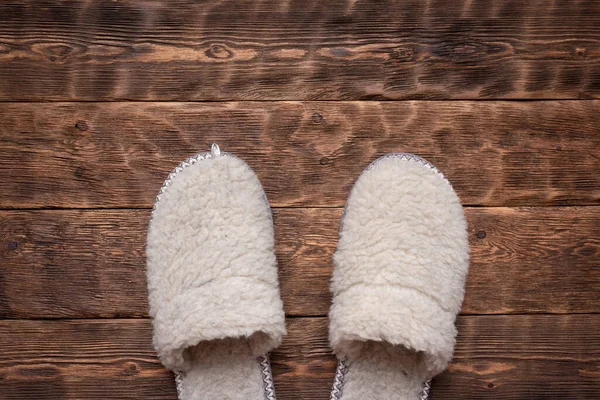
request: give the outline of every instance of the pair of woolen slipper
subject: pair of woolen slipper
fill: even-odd
[[[275,400],[275,393],[268,353],[279,345],[286,332],[284,311],[280,297],[274,248],[274,233],[270,207],[258,178],[245,162],[213,145],[211,151],[188,159],[170,174],[157,196],[150,222],[147,241],[147,264],[150,310],[153,321],[153,343],[163,364],[175,372],[179,400]],[[461,306],[469,260],[469,250],[466,223],[460,201],[447,180],[436,167],[419,157],[404,153],[393,153],[377,159],[358,178],[347,202],[342,220],[331,288],[334,295],[330,313],[330,343],[339,361],[330,398],[334,400],[397,399],[428,399],[431,378],[443,371],[452,357],[457,332],[454,323]]]

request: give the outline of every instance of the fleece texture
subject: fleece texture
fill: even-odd
[[[254,399],[262,384],[257,357],[278,346],[285,332],[283,306],[280,298],[274,249],[274,235],[270,209],[258,178],[242,160],[228,154],[201,155],[184,163],[166,181],[155,205],[147,237],[147,270],[150,310],[153,321],[153,343],[165,367],[183,372],[185,377],[181,395],[181,399]],[[228,368],[237,377],[228,380],[227,375],[219,378]]]
[[[230,338],[206,343],[189,349],[188,352],[192,365],[182,377],[179,387],[179,399],[184,400],[195,400],[199,399],[213,400],[217,399],[262,400],[268,399],[264,390],[264,382],[260,366],[252,355],[247,341]]]
[[[335,266],[331,288],[334,296],[330,314],[330,342],[338,357],[348,365],[343,399],[373,398],[373,391],[381,389],[385,393],[397,393],[396,397],[379,394],[378,399],[415,398],[423,382],[443,371],[452,357],[456,334],[455,318],[461,307],[469,262],[467,227],[461,204],[450,184],[436,168],[418,157],[404,154],[391,154],[377,160],[359,177],[350,194],[343,218],[338,247],[334,257]],[[403,376],[415,376],[402,384]],[[406,396],[401,396],[402,390],[398,385],[403,386]]]

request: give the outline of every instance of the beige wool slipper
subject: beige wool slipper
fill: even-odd
[[[339,362],[331,396],[331,400],[414,400],[427,398],[431,378],[443,371],[452,357],[457,331],[453,323],[461,307],[469,262],[469,250],[466,221],[460,201],[446,178],[431,163],[411,154],[398,153],[387,155],[373,162],[357,180],[347,202],[340,231],[339,243],[334,258],[335,267],[332,280],[333,303],[330,312],[330,342]]]
[[[275,396],[267,352],[279,345],[285,332],[284,314],[279,292],[276,261],[274,251],[274,233],[270,208],[259,180],[246,163],[213,145],[211,152],[200,154],[185,161],[168,177],[159,193],[152,214],[147,237],[147,271],[150,311],[153,322],[153,342],[163,365],[176,372],[179,400],[274,400]]]

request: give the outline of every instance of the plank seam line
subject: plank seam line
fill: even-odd
[[[29,321],[33,322],[38,321],[46,321],[67,322],[71,321],[75,322],[96,321],[150,321],[150,316],[142,316],[140,317],[98,317],[94,318],[90,317],[86,317],[78,318],[74,317],[64,318],[60,317],[54,318],[50,317],[42,318],[0,318],[0,322],[10,322]],[[504,314],[459,314],[459,317],[512,317],[535,316],[560,317],[563,316],[593,316],[600,315],[600,311],[596,312],[584,312],[580,313],[576,312],[564,313],[526,313]],[[286,319],[327,319],[328,315],[286,315]]]
[[[347,100],[325,99],[311,100],[313,99],[269,99],[259,100],[237,99],[201,100],[135,100],[125,99],[103,100],[4,100],[0,100],[0,104],[33,104],[86,103],[268,103],[287,102],[310,103],[351,103],[362,102],[366,103],[370,102],[375,103],[379,102],[384,103],[423,102],[511,102],[515,103],[534,102],[575,101],[599,101],[600,97],[596,98],[574,98],[522,98],[518,99],[508,98],[491,98],[487,99],[475,98],[470,99],[466,98],[454,99],[450,98],[430,99],[411,98],[403,99],[363,99]]]
[[[0,207],[0,212],[19,212],[34,211],[129,211],[134,210],[147,211],[151,211],[153,207],[32,207],[12,208]],[[566,204],[562,205],[550,204],[524,204],[511,206],[501,205],[490,205],[462,204],[465,209],[513,209],[511,210],[520,209],[534,208],[545,209],[559,209],[578,208],[590,207],[588,208],[600,207],[600,204],[595,204],[588,203],[584,204]],[[278,210],[313,209],[334,210],[342,210],[345,206],[327,206],[309,205],[307,206],[271,206],[271,209]]]

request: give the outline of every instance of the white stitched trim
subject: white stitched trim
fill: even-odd
[[[265,394],[265,400],[276,400],[274,385],[272,376],[272,372],[270,363],[269,358],[268,352],[267,354],[260,356],[259,359],[262,374],[263,382],[263,386]]]
[[[185,372],[179,371],[175,371],[175,379],[177,391],[178,399],[181,399],[182,397],[183,384],[183,380],[185,377]]]
[[[429,381],[425,381],[423,387],[422,391],[420,395],[420,400],[428,400],[431,387],[431,380],[427,380]]]
[[[341,399],[344,383],[344,379],[347,372],[349,368],[339,359],[332,390],[330,400],[339,400]]]
[[[342,360],[338,360],[338,364],[335,376],[332,390],[330,400],[341,400],[342,398],[343,390],[345,382],[345,377],[349,369]],[[431,380],[429,380],[424,382],[422,390],[419,397],[419,400],[428,400],[431,387]]]
[[[154,212],[159,205],[159,201],[161,198],[161,196],[171,184],[174,178],[184,169],[202,160],[212,158],[211,153],[201,153],[187,159],[178,165],[168,176],[161,187],[153,205],[152,212],[150,218],[150,224],[152,223]]]
[[[446,180],[448,180],[441,171],[434,165],[428,161],[421,157],[410,153],[389,153],[373,161],[365,170],[369,170],[375,166],[378,163],[386,159],[393,158],[400,158],[401,160],[418,162],[426,166],[432,170]]]

